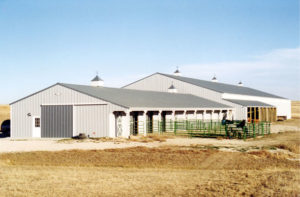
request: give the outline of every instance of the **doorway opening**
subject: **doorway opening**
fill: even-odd
[[[132,122],[132,133],[130,134],[134,135],[138,135],[138,123],[139,125],[138,120],[138,118],[139,112],[131,112]]]
[[[154,112],[150,111],[148,112],[147,113],[147,132],[152,133],[153,133],[153,118]]]

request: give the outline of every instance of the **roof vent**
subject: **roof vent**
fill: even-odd
[[[91,86],[98,87],[103,87],[104,86],[104,82],[98,75],[98,73],[91,81]]]
[[[168,89],[168,92],[171,93],[177,93],[177,90],[173,84],[173,81],[172,84]]]
[[[244,84],[240,81],[238,84],[238,86],[244,86]]]
[[[216,75],[214,75],[214,77],[210,80],[213,82],[218,82],[217,77],[216,79]]]
[[[182,75],[178,68],[178,66],[176,70],[174,73],[175,76],[181,76]]]

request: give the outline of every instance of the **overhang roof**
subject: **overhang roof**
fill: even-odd
[[[219,103],[215,102],[202,98],[188,94],[168,93],[164,92],[146,91],[136,90],[115,88],[101,87],[96,87],[84,85],[67,84],[63,83],[59,83],[59,85],[79,92],[90,96],[95,97],[108,102],[129,108],[133,107],[160,108],[232,108],[232,107]]]
[[[223,99],[225,100],[236,104],[241,105],[245,107],[273,107],[272,105],[264,103],[259,101],[243,100],[227,99]]]
[[[282,97],[278,96],[268,93],[262,91],[247,87],[222,83],[203,80],[192,78],[185,77],[172,75],[160,73],[156,73],[158,74],[175,79],[191,84],[208,89],[218,92],[223,93],[238,94],[243,95],[254,96],[263,97],[276,98],[285,99]]]

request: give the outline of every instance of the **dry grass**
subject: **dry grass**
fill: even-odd
[[[232,170],[184,170],[162,169],[134,169],[90,167],[47,167],[37,166],[33,168],[28,166],[17,167],[13,166],[1,168],[0,179],[1,183],[0,187],[1,195],[10,196],[68,196],[72,197],[77,196],[297,196],[299,189],[299,175],[296,170],[267,170],[259,171],[255,170],[251,171],[242,170],[238,171]]]
[[[272,148],[283,149],[296,152],[292,146],[299,146],[299,132],[285,132],[271,135],[269,137],[252,140],[253,144],[270,146],[264,150],[258,149],[253,152],[227,152],[219,151],[222,147],[214,145],[170,146],[164,146],[156,148],[137,147],[122,149],[92,150],[80,150],[49,152],[32,152],[0,154],[0,196],[43,196],[177,196],[296,196],[300,194],[300,162],[292,155],[277,151]],[[148,139],[158,139],[155,135]],[[94,140],[112,140],[99,138]]]
[[[292,112],[292,118],[296,119],[300,119],[300,101],[292,101],[292,110],[291,108]]]
[[[92,150],[80,150],[49,152],[32,152],[0,154],[0,196],[47,196],[178,196],[297,196],[300,192],[300,162],[292,155],[276,151],[271,148],[264,150],[258,149],[253,152],[228,152],[218,151],[223,147],[212,145],[195,145],[189,146],[164,146],[156,148],[137,147],[122,149]],[[272,134],[272,136],[253,140],[253,144],[284,149],[289,149],[287,145],[291,146],[297,144],[299,133],[295,132]],[[161,139],[152,135],[149,139]],[[112,140],[99,138],[94,140]],[[289,150],[295,152],[294,148]]]
[[[263,138],[251,139],[254,141],[260,141],[265,144],[267,144],[262,148],[265,149],[274,149],[274,150],[278,149],[282,149],[287,150],[293,153],[300,154],[300,132],[294,131],[285,131],[287,132],[272,133],[274,134],[267,135]]]
[[[239,153],[223,152],[215,150],[198,150],[194,148],[186,149],[179,147],[157,148],[147,148],[138,147],[134,148],[95,151],[74,151],[13,153],[0,155],[0,189],[2,195],[11,196],[55,196],[108,196],[237,196],[241,195],[268,196],[291,196],[299,194],[299,162],[290,160],[283,155],[274,154],[264,151],[260,151],[253,153]]]
[[[0,124],[1,126],[2,122],[8,119],[10,119],[10,109],[9,105],[0,105]]]
[[[284,149],[297,154],[300,154],[300,143],[298,140],[297,143],[291,143],[293,144],[289,143],[275,145],[275,147],[280,149]]]
[[[157,148],[135,147],[137,148],[97,150],[79,150],[50,152],[41,152],[12,153],[2,154],[0,159],[10,165],[43,166],[51,166],[104,167],[146,168],[159,168],[182,169],[190,169],[235,170],[258,170],[266,168],[278,167],[283,168],[298,168],[300,163],[278,158],[265,158],[255,159],[248,154],[237,152],[223,152],[215,150],[213,148],[205,150],[197,149],[189,149],[178,147]]]

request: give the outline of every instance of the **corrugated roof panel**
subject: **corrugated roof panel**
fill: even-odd
[[[272,105],[264,103],[259,101],[243,100],[228,99],[224,99],[224,100],[228,100],[227,101],[241,105],[245,107],[273,107]]]
[[[96,87],[83,85],[79,85],[60,83],[60,85],[91,96],[125,107],[144,107],[167,108],[232,108],[229,106],[225,105],[202,98],[188,94],[176,94],[161,92],[136,90],[115,88],[101,87]]]
[[[203,80],[185,77],[178,76],[160,73],[157,73],[174,79],[175,79],[188,83],[201,87],[212,90],[222,93],[226,93],[237,94],[255,96],[266,97],[275,98],[279,98],[283,99],[283,97],[281,97],[271,94],[258,90],[247,87],[240,86],[222,83],[218,82],[214,82]]]

